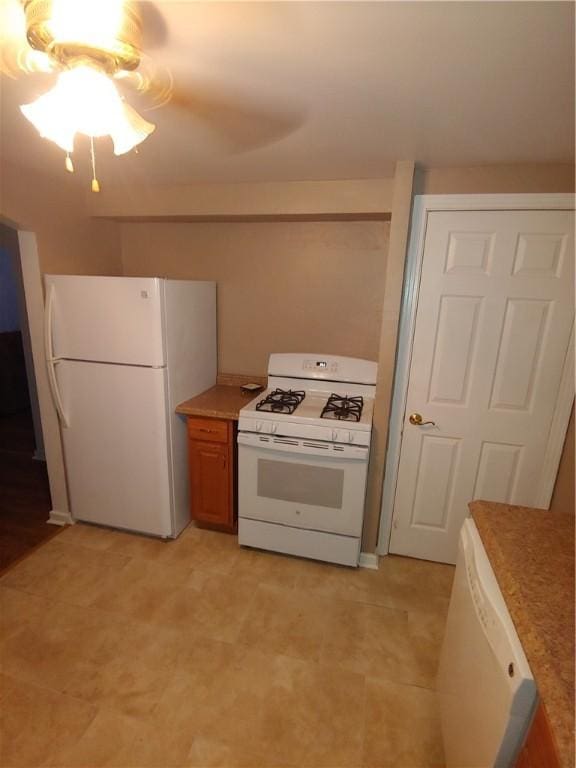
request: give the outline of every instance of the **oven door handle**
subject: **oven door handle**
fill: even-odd
[[[302,455],[310,455],[322,457],[329,461],[344,460],[368,461],[369,447],[330,443],[311,439],[264,435],[248,432],[238,432],[238,445],[256,448],[262,451],[270,451]]]

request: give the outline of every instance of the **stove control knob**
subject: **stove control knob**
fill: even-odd
[[[278,424],[276,423],[272,423],[270,432],[273,434],[277,432]]]
[[[261,432],[262,430],[262,423],[260,422],[256,422],[255,427],[257,432]]]
[[[338,434],[337,430],[332,429],[332,441],[337,442],[338,438]]]
[[[350,431],[349,433],[348,431],[348,441],[349,443],[353,443],[354,441],[354,433]]]

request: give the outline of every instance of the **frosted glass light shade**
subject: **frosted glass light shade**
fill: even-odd
[[[92,137],[110,135],[113,141],[115,155],[124,154],[143,141],[151,134],[155,127],[122,100],[112,80],[94,67],[82,65],[61,73],[55,87],[32,103],[21,106],[21,110],[42,136],[49,139],[68,152],[72,152],[75,133],[82,133]]]

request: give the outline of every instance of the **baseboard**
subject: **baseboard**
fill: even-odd
[[[49,516],[48,523],[51,524],[61,526],[74,524],[74,520],[69,512],[62,512],[54,510],[51,510]]]
[[[33,459],[39,461],[46,462],[46,459],[44,450],[35,450],[33,454]]]
[[[359,567],[361,567],[374,570],[378,570],[379,566],[379,559],[377,553],[369,553],[361,552],[359,560]]]

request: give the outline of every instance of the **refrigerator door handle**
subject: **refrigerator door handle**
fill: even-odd
[[[56,378],[55,369],[58,360],[53,357],[52,338],[52,323],[53,313],[54,287],[51,283],[48,287],[45,307],[44,326],[44,339],[48,378],[50,388],[54,404],[60,420],[64,427],[69,427],[69,422],[64,411],[63,405]]]

